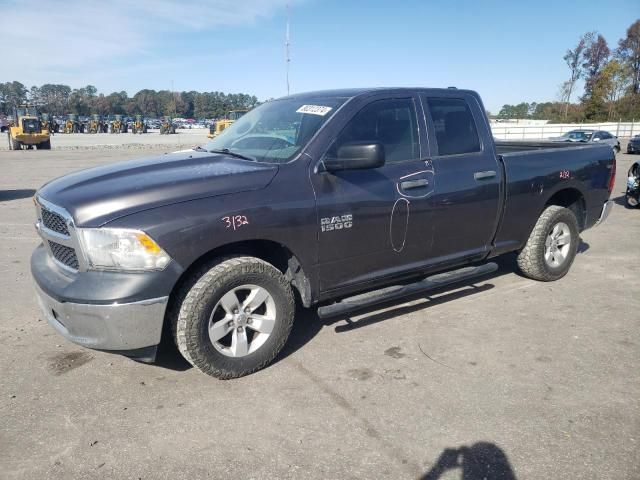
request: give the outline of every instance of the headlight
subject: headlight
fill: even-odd
[[[100,269],[125,270],[162,270],[169,264],[170,258],[163,249],[159,247],[155,241],[142,231],[126,229],[108,228],[86,229],[79,228],[78,230],[84,251],[91,266]]]

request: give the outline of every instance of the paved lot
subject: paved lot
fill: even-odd
[[[174,149],[189,147],[208,142],[208,129],[177,129],[176,134],[166,135],[160,135],[158,130],[151,130],[146,134],[135,134],[131,133],[121,134],[56,134],[51,137],[52,150],[88,150],[129,149],[138,150],[163,148]],[[9,142],[5,133],[0,138],[0,150],[9,150]]]
[[[39,242],[33,230],[32,192],[48,179],[74,170],[142,154],[128,150],[0,152],[0,269],[0,479],[83,479],[98,478],[141,479],[257,478],[386,478],[463,479],[489,479],[639,479],[640,471],[640,211],[626,210],[620,201],[631,156],[619,155],[614,209],[606,225],[584,233],[581,251],[569,275],[556,283],[537,283],[517,275],[511,257],[503,259],[498,274],[460,288],[356,317],[324,323],[311,312],[301,313],[291,342],[278,362],[260,373],[234,381],[217,381],[189,368],[167,343],[156,366],[141,364],[113,355],[82,349],[62,339],[41,319],[34,300],[28,265],[30,253]]]

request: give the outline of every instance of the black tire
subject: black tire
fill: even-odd
[[[632,204],[629,200],[633,198],[635,201],[635,198],[630,195],[626,194],[625,197],[625,207],[631,209],[633,209],[640,208],[640,203],[638,203]]]
[[[579,228],[575,214],[569,209],[558,206],[549,206],[542,213],[532,231],[523,250],[519,254],[517,260],[518,267],[525,276],[538,281],[555,281],[566,275],[575,259],[579,242]],[[564,259],[558,266],[552,266],[545,258],[546,242],[555,226],[561,223],[565,224],[570,232],[569,246]]]
[[[12,150],[21,150],[22,148],[22,143],[12,138],[10,140]]]
[[[46,140],[46,141],[40,143],[37,148],[39,149],[37,150],[50,150],[51,148],[51,144],[50,140]]]
[[[214,266],[209,265],[194,274],[191,280],[187,282],[178,295],[170,316],[172,321],[172,330],[177,347],[186,360],[202,372],[217,378],[226,379],[235,378],[250,374],[265,367],[273,361],[288,339],[294,320],[295,304],[291,285],[287,282],[282,273],[270,264],[255,257],[236,257],[224,260]],[[271,297],[275,310],[275,323],[266,341],[254,351],[243,356],[234,357],[222,354],[209,338],[209,321],[222,297],[234,289],[245,285],[254,285],[266,290]],[[244,336],[256,335],[247,322]],[[233,327],[228,335],[235,334]]]

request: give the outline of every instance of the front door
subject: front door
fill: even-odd
[[[382,144],[385,152],[385,165],[379,168],[364,170],[347,170],[336,172],[311,173],[311,180],[315,189],[319,222],[318,229],[319,246],[318,271],[321,291],[325,292],[345,286],[363,284],[372,279],[391,276],[409,268],[411,264],[424,257],[424,250],[431,242],[429,197],[433,189],[433,172],[429,163],[421,157],[419,128],[416,105],[418,99],[410,96],[403,98],[388,98],[371,101],[350,119],[325,155],[335,155],[341,145],[356,142]]]

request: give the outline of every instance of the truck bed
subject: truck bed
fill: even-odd
[[[496,142],[496,152],[502,162],[506,179],[505,204],[502,225],[496,236],[496,251],[500,253],[521,247],[528,237],[547,200],[555,191],[570,188],[580,192],[584,199],[584,217],[580,219],[581,228],[588,228],[593,226],[599,217],[603,204],[609,198],[608,181],[615,156],[610,146],[603,144],[591,144],[563,142]]]

